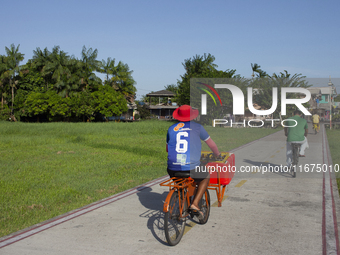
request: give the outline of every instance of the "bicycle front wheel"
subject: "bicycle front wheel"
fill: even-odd
[[[200,208],[203,213],[204,217],[202,220],[199,220],[200,224],[205,224],[208,220],[210,213],[210,195],[208,189],[207,189],[203,195],[201,201],[200,199],[199,206]]]
[[[180,200],[177,192],[175,191],[172,195],[170,199],[169,207],[169,211],[165,213],[164,226],[166,239],[169,245],[173,246],[178,244],[183,236],[185,227],[186,217],[182,217],[186,214],[187,206],[187,202],[185,199],[183,211],[181,214],[180,209]]]

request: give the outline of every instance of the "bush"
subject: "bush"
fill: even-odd
[[[11,114],[11,110],[9,109],[7,105],[6,106],[5,104],[3,109],[0,109],[0,120],[9,120]]]
[[[146,105],[139,105],[139,103],[137,106],[137,110],[139,113],[141,119],[146,119],[151,116],[149,109],[146,108]]]
[[[71,97],[62,97],[56,92],[51,90],[46,92],[31,92],[28,94],[21,110],[21,116],[27,115],[31,117],[37,117],[39,123],[39,116],[43,116],[47,117],[49,121],[54,121],[63,120],[71,118],[85,121],[86,120],[91,121],[100,116],[118,116],[127,111],[128,109],[124,96],[116,91],[111,86],[102,86],[96,91],[91,93],[87,91],[83,91],[74,95]]]

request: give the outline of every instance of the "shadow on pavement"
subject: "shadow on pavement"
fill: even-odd
[[[163,194],[159,194],[151,191],[153,190],[149,187],[142,187],[138,188],[139,192],[137,193],[140,203],[148,210],[139,215],[139,216],[144,218],[148,218],[147,226],[156,240],[165,245],[168,245],[165,238],[164,231],[164,222],[163,203],[167,196],[168,192],[163,192]]]

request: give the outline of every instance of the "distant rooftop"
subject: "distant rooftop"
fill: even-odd
[[[311,93],[312,94],[320,94],[321,91],[321,94],[330,94],[331,92],[331,87],[327,86],[328,87],[324,86],[326,87],[309,87],[308,89]],[[335,93],[337,94],[336,90],[335,88]]]
[[[312,95],[315,94],[313,95],[317,94],[315,95],[321,94],[321,89],[317,87],[312,87],[308,88],[308,89]]]
[[[161,96],[166,97],[174,97],[175,95],[176,94],[172,92],[167,90],[161,90],[159,91],[153,92],[146,95],[146,96],[150,96],[150,97],[154,96],[163,97]]]

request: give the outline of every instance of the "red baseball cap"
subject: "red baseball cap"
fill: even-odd
[[[182,105],[173,112],[173,118],[177,119],[177,120],[185,122],[188,121],[195,119],[199,114],[199,112],[197,109],[193,109],[191,106],[187,105]]]

